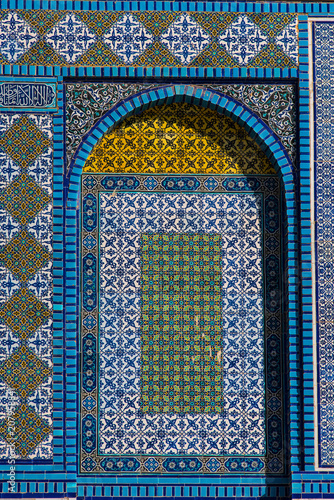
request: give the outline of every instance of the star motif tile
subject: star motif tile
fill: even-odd
[[[297,19],[295,18],[288,24],[282,32],[278,34],[275,40],[276,45],[298,66],[298,54],[297,31]]]
[[[0,193],[0,205],[8,211],[20,224],[25,225],[50,201],[50,197],[40,187],[35,181],[24,172],[19,177],[12,182],[4,192]]]
[[[136,17],[131,14],[126,14],[109,29],[105,34],[103,38],[104,43],[121,59],[126,63],[130,64],[134,62],[153,42],[154,37]]]
[[[10,63],[14,63],[19,60],[21,56],[25,54],[38,40],[38,35],[28,23],[15,12],[10,12],[0,21],[0,52]]]
[[[15,277],[13,275],[9,270],[4,267],[0,266],[0,304],[2,304],[8,300],[13,294],[19,290],[20,284],[19,280]]]
[[[48,308],[40,301],[28,290],[26,288],[22,288],[14,294],[8,302],[7,301],[0,310],[0,320],[7,324],[14,334],[24,340],[28,338],[33,333],[49,318],[51,314]]]
[[[182,14],[178,19],[174,21],[164,34],[160,38],[160,42],[183,64],[189,64],[208,46],[211,41],[211,37],[192,17],[187,14]]]
[[[15,422],[16,439],[15,444],[15,449],[18,455],[24,458],[28,456],[31,451],[41,442],[43,441],[50,432],[51,428],[45,422],[29,405],[24,403],[19,406],[11,417]],[[5,420],[0,423],[0,436],[4,438],[8,443],[12,444],[12,437],[9,433],[10,425],[9,420]]]
[[[96,35],[73,13],[69,13],[50,30],[45,37],[45,39],[50,46],[69,63],[75,63],[96,41]]]
[[[38,358],[27,346],[23,345],[16,351],[4,362],[0,366],[0,376],[4,382],[16,392],[21,398],[25,398],[41,384],[43,383],[50,374],[50,370],[45,363]]]
[[[34,238],[24,229],[0,251],[0,263],[6,267],[16,276],[22,281],[26,281],[36,273],[38,269],[45,265],[50,260],[50,255],[36,239]]]
[[[89,411],[91,411],[96,405],[95,399],[90,396],[88,396],[82,403],[85,409]]]
[[[247,66],[253,58],[268,44],[269,38],[248,16],[242,14],[231,24],[223,31],[219,37],[219,43],[226,51],[230,55],[235,59],[240,66]]]
[[[14,122],[12,126],[0,138],[0,147],[18,164],[23,168],[27,167],[50,146],[50,141],[44,133],[36,127],[35,123],[24,114],[18,121]]]

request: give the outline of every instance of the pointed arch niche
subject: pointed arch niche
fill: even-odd
[[[294,289],[286,287],[286,276],[296,272],[295,251],[295,198],[292,168],[286,152],[274,134],[250,111],[218,93],[194,87],[171,86],[163,89],[141,94],[110,111],[83,142],[76,156],[69,184],[68,208],[80,206],[80,333],[82,370],[80,412],[81,473],[210,474],[284,474],[287,470],[284,446],[286,439],[286,380],[287,361],[284,357],[285,336],[294,326],[291,314],[296,301],[289,305],[290,321],[285,313]]]

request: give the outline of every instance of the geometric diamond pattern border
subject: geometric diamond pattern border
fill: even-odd
[[[50,115],[19,114],[15,115],[2,114],[2,122],[7,124],[0,131],[0,152],[11,159],[18,175],[14,178],[8,169],[3,169],[1,174],[5,179],[5,189],[0,192],[0,206],[9,223],[16,220],[18,232],[8,232],[6,245],[1,248],[0,261],[2,268],[14,278],[15,290],[8,287],[3,291],[0,312],[0,326],[8,332],[7,340],[15,348],[0,353],[0,382],[8,388],[6,398],[1,400],[6,409],[1,413],[7,416],[0,421],[0,445],[6,457],[9,449],[13,442],[13,438],[9,430],[15,424],[15,458],[25,459],[38,458],[43,459],[52,458],[52,440],[50,436],[51,429],[52,381],[51,375],[52,357],[50,348],[52,336],[51,310],[40,300],[38,291],[34,293],[40,282],[34,279],[40,270],[50,263],[51,255],[45,244],[51,237],[52,212],[49,208],[51,199],[39,181],[47,185],[51,183],[52,161],[52,119]],[[9,20],[22,36],[15,42],[21,44],[21,53],[26,53],[29,47],[24,45],[29,34],[29,25],[17,15],[6,17],[8,21],[0,23],[0,32]],[[11,50],[3,41],[0,50]],[[48,393],[47,403],[43,405],[43,393]],[[12,43],[10,38],[5,42]]]
[[[53,11],[41,11],[40,15],[47,19],[41,23],[36,23],[36,13],[16,9],[15,14],[4,10],[6,22],[0,23],[0,53],[4,59],[22,65],[69,66],[95,66],[176,67],[184,66],[201,67],[261,67],[294,68],[298,65],[298,49],[297,30],[292,28],[297,15],[280,13],[264,14],[249,14],[238,17],[237,13],[195,12],[172,13],[165,11],[114,12],[106,11],[93,17],[84,12],[58,11],[56,15]],[[19,33],[24,26],[30,36],[17,36],[15,49],[9,34],[8,23],[9,17],[13,33]],[[253,40],[247,43],[246,33]],[[282,36],[283,32],[290,37]]]

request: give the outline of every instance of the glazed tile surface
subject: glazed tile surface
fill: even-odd
[[[13,444],[13,439],[9,432],[10,422],[15,421],[16,438],[15,443],[15,457],[22,459],[38,458],[45,459],[52,457],[52,400],[52,355],[51,350],[52,326],[52,292],[51,231],[52,217],[51,196],[52,176],[52,118],[44,115],[12,115],[2,114],[0,118],[0,152],[1,174],[0,209],[2,223],[5,229],[2,235],[0,251],[1,281],[0,334],[1,340],[0,361],[0,391],[2,407],[0,425],[0,449],[2,458],[9,457],[9,446]],[[27,34],[26,27],[22,26],[22,33]]]
[[[333,409],[332,399],[333,381],[331,374],[333,367],[332,351],[333,333],[333,279],[334,275],[333,256],[333,240],[332,193],[333,178],[332,155],[332,142],[333,130],[328,124],[332,113],[330,105],[334,91],[333,82],[333,56],[328,50],[331,45],[334,34],[334,25],[326,23],[316,23],[315,28],[315,87],[316,97],[317,129],[316,172],[315,176],[316,188],[316,245],[318,262],[317,271],[317,289],[318,299],[317,306],[318,322],[318,350],[319,362],[318,367],[319,387],[320,461],[323,466],[334,466],[333,445],[333,424],[331,416]]]
[[[150,233],[143,232],[140,239],[141,273],[141,322],[142,330],[140,403],[142,412],[157,413],[219,413],[223,411],[222,364],[221,303],[221,251],[222,245],[220,235],[188,233]],[[156,200],[151,197],[150,205]],[[183,208],[181,215],[186,216]]]
[[[122,2],[55,2],[2,0],[0,15],[0,328],[0,498],[179,498],[311,499],[330,497],[334,492],[333,466],[333,229],[333,5],[329,2]]]
[[[251,455],[254,459],[245,462],[250,471],[260,471],[265,467],[274,472],[282,471],[282,408],[281,392],[280,343],[279,263],[280,259],[279,184],[274,170],[250,138],[234,122],[211,111],[183,104],[176,104],[152,109],[124,122],[102,138],[86,161],[82,186],[83,367],[82,391],[82,470],[114,472],[170,472],[171,468],[188,472],[241,472],[238,456]],[[271,434],[278,425],[280,440],[266,440],[264,429]],[[271,389],[270,404],[265,405],[265,385]],[[248,172],[248,177],[221,177],[225,174],[238,174]],[[266,294],[262,280],[262,260],[265,264]],[[122,454],[122,468],[111,459]],[[92,174],[100,170],[114,170],[114,174]],[[208,469],[210,455],[218,456]],[[264,361],[264,345],[271,355]],[[203,242],[214,244],[210,253]],[[142,174],[121,174],[123,170]],[[235,144],[240,144],[239,152],[232,148]],[[246,166],[246,155],[253,160]]]
[[[84,168],[85,172],[143,172],[159,173],[163,172],[174,173],[220,173],[253,175],[258,173],[267,174],[272,174],[276,172],[265,155],[243,128],[228,117],[219,115],[212,110],[187,104],[176,104],[157,106],[145,112],[141,115],[128,118],[118,127],[106,133],[93,149],[86,162]]]
[[[199,12],[177,13],[161,11],[145,12],[98,12],[93,16],[90,12],[2,10],[0,14],[0,52],[3,63],[67,66],[135,66],[158,67],[175,66],[214,67],[218,66],[237,67],[245,67],[296,68],[298,61],[297,17],[292,14],[269,14],[203,13]]]
[[[180,176],[96,175],[86,174],[83,178],[82,261],[83,283],[83,327],[82,432],[82,466],[85,471],[127,472],[168,472],[172,462],[175,471],[222,472],[240,472],[241,463],[237,456],[252,455],[247,464],[248,471],[261,471],[265,466],[274,472],[282,471],[282,413],[280,362],[280,317],[278,269],[279,263],[278,181],[275,176],[249,179],[214,176]],[[179,274],[175,271],[175,260],[180,260],[179,241],[205,242],[216,241],[212,257],[215,262],[214,285],[219,300],[210,306],[210,284],[193,296],[189,287],[189,299],[199,303],[190,309],[184,292],[184,304],[176,303]],[[173,297],[162,291],[159,282],[159,265],[154,262],[162,254],[163,273],[173,264]],[[172,242],[172,264],[163,264],[165,252],[159,250],[159,241]],[[267,295],[264,294],[261,270],[263,257],[265,262]],[[264,344],[269,349],[265,364],[269,377],[265,383]],[[195,275],[190,268],[181,274],[185,280]],[[197,257],[200,266],[206,254],[199,249]],[[122,468],[111,457],[122,455]],[[280,439],[269,437],[278,426]],[[174,380],[173,391],[167,392],[168,380]],[[162,368],[174,359],[172,371]],[[252,266],[245,276],[244,269],[246,261]],[[96,432],[99,436],[99,449],[95,452]],[[268,388],[266,408],[264,386],[266,382]],[[218,456],[208,466],[210,454]],[[196,383],[203,387],[196,397]],[[268,428],[269,442],[265,439],[264,428]],[[97,416],[97,397],[100,402],[100,412]],[[214,383],[215,391],[210,390],[210,379]],[[263,311],[265,306],[267,320],[264,324]],[[162,381],[166,390],[161,393]],[[196,280],[202,276],[199,269]],[[262,236],[267,243],[262,246]],[[99,391],[96,384],[99,377]]]
[[[67,115],[66,126],[66,150],[67,164],[69,165],[81,140],[105,113],[122,100],[136,94],[142,90],[147,89],[160,88],[158,84],[117,84],[95,83],[66,84],[66,111]],[[207,87],[221,92],[244,104],[255,113],[269,126],[282,142],[294,163],[296,159],[296,110],[294,85],[266,85],[262,84],[246,85],[238,84],[226,85],[212,84],[208,83]]]

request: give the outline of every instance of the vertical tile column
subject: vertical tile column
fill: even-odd
[[[0,458],[14,457],[18,459],[36,459],[47,460],[52,458],[52,259],[52,170],[53,144],[52,117],[47,114],[1,114],[0,119],[0,221],[1,226],[0,255],[0,332],[1,340],[0,361],[0,390],[5,404],[1,409],[0,432]],[[14,443],[10,432],[14,427]]]
[[[333,374],[334,366],[333,351],[334,343],[333,339],[334,329],[334,291],[333,287],[334,279],[334,228],[333,195],[334,176],[333,163],[334,159],[333,150],[334,139],[333,116],[334,76],[334,55],[333,51],[334,29],[334,22],[330,20],[326,22],[319,21],[314,23],[314,63],[315,139],[316,148],[315,159],[315,224],[316,280],[317,340],[318,410],[319,440],[319,467],[334,467],[334,425],[333,421],[334,401],[334,385]]]

